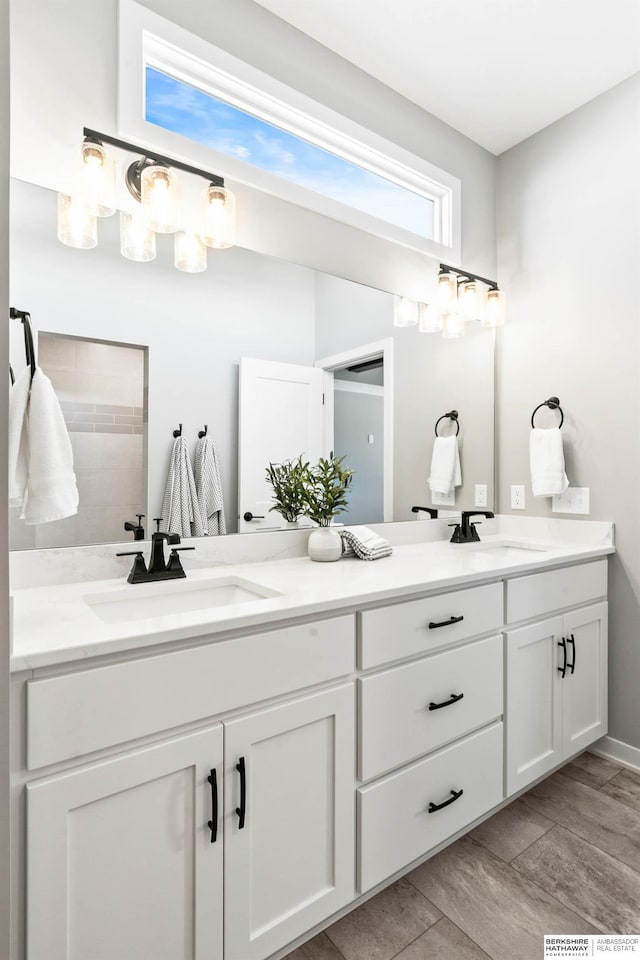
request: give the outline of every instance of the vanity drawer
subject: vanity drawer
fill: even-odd
[[[507,622],[512,623],[538,617],[570,607],[577,606],[607,597],[607,560],[603,559],[590,563],[578,565],[508,580],[506,586],[507,608]]]
[[[360,717],[359,776],[361,780],[368,780],[386,771],[427,753],[501,716],[503,712],[503,637],[499,635],[394,668],[377,675],[358,680]],[[434,710],[429,708],[430,704],[447,704]],[[454,695],[461,699],[448,703]]]
[[[503,622],[503,583],[495,583],[359,613],[359,667],[365,669],[411,656],[427,653],[454,642],[499,629]]]
[[[502,800],[503,724],[497,723],[433,755],[358,791],[359,846],[358,865],[359,892],[363,893],[424,854],[475,820]],[[431,803],[439,805],[448,800],[453,802],[431,813],[427,812]],[[463,793],[453,801],[452,792]]]
[[[216,642],[196,647],[27,683],[27,768],[32,769],[79,756],[199,720],[349,674],[354,670],[355,648],[355,617],[344,616]]]

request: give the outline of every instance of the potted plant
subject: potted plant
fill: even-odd
[[[273,498],[275,502],[269,510],[278,512],[288,524],[295,525],[301,515],[305,512],[306,504],[306,486],[309,473],[309,462],[304,462],[301,455],[295,460],[289,460],[279,464],[270,463],[266,469],[266,478],[273,488]]]
[[[309,538],[308,550],[311,560],[330,561],[339,559],[342,553],[342,543],[339,533],[330,526],[334,517],[346,511],[348,507],[347,491],[351,484],[353,475],[353,470],[342,466],[345,456],[336,457],[332,451],[328,458],[321,458],[316,465],[308,471],[305,480],[305,503],[304,514],[318,524],[318,528],[312,531]]]

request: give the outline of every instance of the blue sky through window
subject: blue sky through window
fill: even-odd
[[[182,81],[146,66],[146,120],[313,191],[431,240],[433,233],[433,201],[419,195],[382,177],[224,102]]]

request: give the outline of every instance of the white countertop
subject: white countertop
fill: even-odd
[[[221,565],[188,570],[188,579],[130,586],[123,577],[13,590],[13,640],[12,671],[41,667],[231,631],[257,629],[299,617],[331,615],[366,604],[397,600],[421,593],[451,589],[603,557],[614,552],[612,535],[590,543],[552,542],[548,527],[529,527],[524,538],[518,529],[516,538],[506,527],[503,532],[485,537],[480,544],[455,545],[443,540],[396,545],[392,556],[372,562],[346,558],[334,563],[316,563],[305,557]],[[84,599],[109,601],[109,595],[131,590],[131,598],[151,597],[223,581],[236,576],[278,595],[218,607],[164,615],[119,623],[104,623]],[[523,544],[545,543],[545,551],[492,551],[491,546],[509,540]]]

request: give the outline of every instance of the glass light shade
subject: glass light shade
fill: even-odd
[[[206,189],[203,197],[201,237],[204,243],[209,247],[217,249],[227,248],[235,245],[236,231],[235,197],[231,190],[211,184]]]
[[[455,309],[457,300],[457,276],[452,273],[439,273],[437,280],[436,305],[440,313],[445,314],[452,312]]]
[[[505,321],[505,300],[504,293],[497,289],[490,289],[487,294],[485,309],[485,313],[481,321],[482,327],[498,327],[503,325]]]
[[[73,194],[89,208],[90,212],[99,217],[107,217],[115,214],[115,162],[110,158],[101,144],[85,140],[80,146],[80,157],[74,179]]]
[[[419,303],[418,307],[419,323],[419,328],[420,332],[431,333],[436,333],[441,331],[443,326],[443,321],[442,316],[433,305],[429,304]]]
[[[416,302],[401,296],[396,296],[394,306],[394,326],[401,327],[415,326],[418,322],[418,306]]]
[[[97,218],[79,199],[63,194],[58,194],[58,239],[66,245],[79,249],[89,249],[97,246]]]
[[[125,258],[139,262],[147,262],[153,260],[156,256],[156,234],[145,226],[142,210],[138,209],[133,213],[120,212],[120,231],[121,253]]]
[[[455,311],[447,314],[443,315],[443,320],[442,337],[449,339],[453,339],[460,338],[465,336],[465,324],[463,316]]]
[[[145,227],[157,233],[173,233],[178,229],[180,220],[179,203],[179,182],[176,172],[171,168],[158,164],[153,164],[143,168],[141,175],[141,191],[143,218]]]
[[[458,297],[458,310],[465,320],[472,321],[480,320],[484,313],[484,298],[481,290],[475,281],[466,281],[461,287]]]
[[[197,273],[206,270],[207,264],[207,250],[206,246],[197,235],[184,231],[178,231],[175,235],[174,264],[177,269],[190,273]]]

